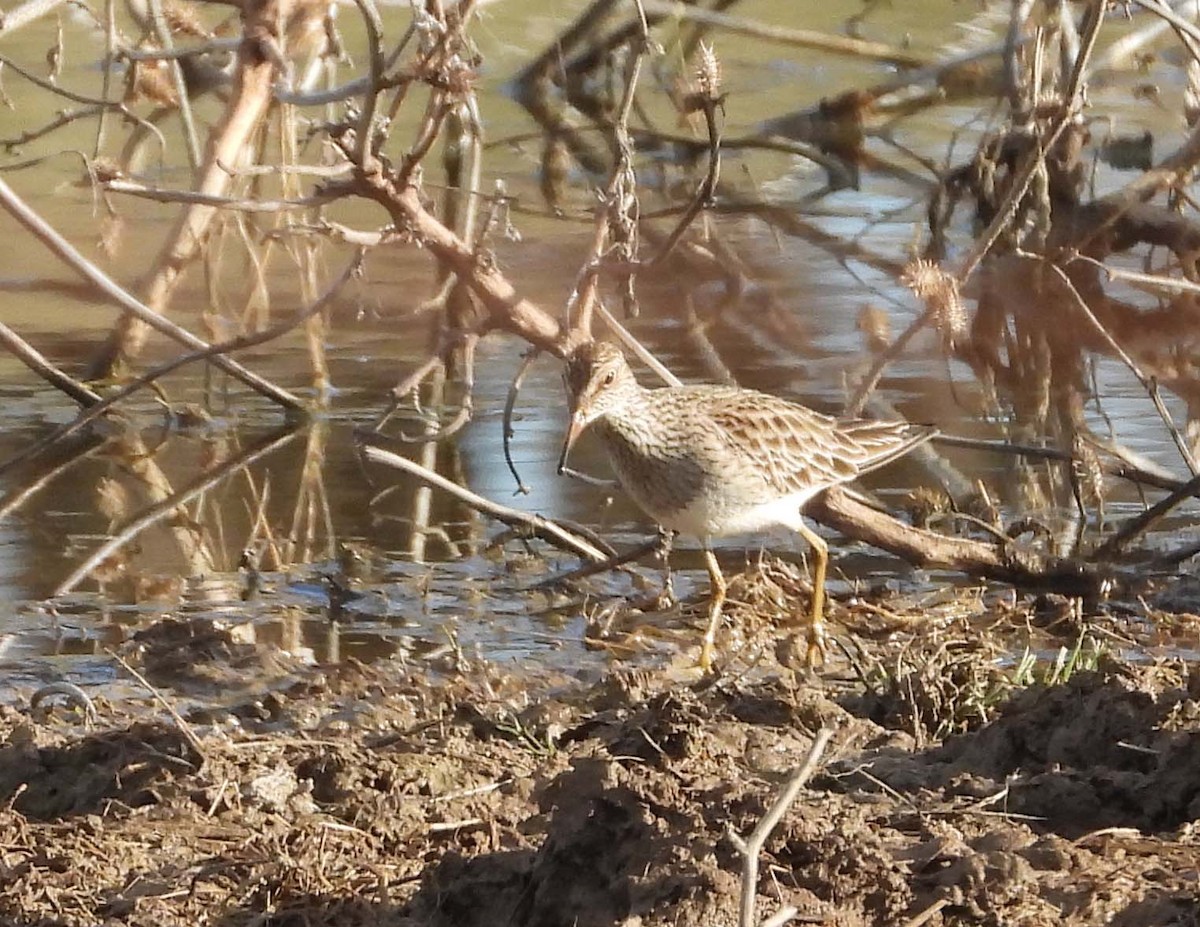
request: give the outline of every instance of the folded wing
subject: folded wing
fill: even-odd
[[[937,433],[932,427],[899,421],[839,420],[771,395],[752,391],[731,389],[727,392],[709,394],[707,415],[730,450],[742,457],[746,463],[760,469],[772,486],[783,494],[845,483],[893,460]]]

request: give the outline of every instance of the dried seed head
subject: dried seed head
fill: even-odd
[[[164,18],[172,34],[176,36],[185,36],[205,40],[213,39],[213,33],[199,18],[195,7],[190,4],[168,2],[163,4],[162,10]]]
[[[918,259],[911,262],[906,266],[901,276],[901,282],[910,288],[925,304],[935,327],[941,336],[946,350],[952,350],[967,334],[967,319],[956,278],[932,262]]]
[[[711,45],[702,42],[699,46],[696,74],[696,80],[700,93],[712,102],[720,102],[722,95],[722,81],[721,66],[714,49]]]
[[[164,63],[159,61],[136,61],[128,71],[123,102],[130,106],[145,99],[160,106],[175,107],[179,104],[176,86]]]

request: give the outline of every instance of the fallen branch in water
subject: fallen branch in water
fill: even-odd
[[[805,508],[805,514],[819,522],[846,535],[899,556],[916,567],[946,569],[1011,584],[1021,588],[1054,591],[1068,596],[1095,597],[1101,593],[1105,578],[1093,565],[1048,555],[1014,545],[999,547],[977,540],[947,536],[911,526],[862,502],[841,487],[834,487],[815,497]]]

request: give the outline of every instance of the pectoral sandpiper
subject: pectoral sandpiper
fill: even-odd
[[[936,434],[933,428],[900,421],[838,420],[768,394],[731,386],[697,385],[648,389],[639,384],[621,351],[610,343],[598,342],[582,345],[568,361],[567,378],[571,416],[559,470],[580,433],[590,426],[604,446],[623,489],[662,527],[699,537],[711,583],[711,604],[699,664],[710,667],[727,586],[711,546],[712,538],[760,531],[779,524],[800,533],[812,548],[814,559],[811,608],[807,617],[807,661],[810,667],[824,661],[824,583],[829,551],[824,541],[804,524],[800,508],[815,495],[892,461]]]

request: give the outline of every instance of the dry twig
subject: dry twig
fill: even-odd
[[[419,478],[425,483],[449,493],[472,508],[513,527],[529,532],[534,536],[593,561],[604,562],[615,555],[615,551],[599,538],[588,540],[551,519],[523,512],[486,499],[445,478],[433,471],[384,448],[369,443],[364,445],[363,451],[367,459],[404,471]],[[379,440],[377,436],[363,436],[372,441]]]
[[[759,862],[759,856],[766,841],[794,802],[802,789],[815,773],[822,756],[834,732],[829,728],[821,728],[816,734],[806,758],[802,765],[789,774],[775,800],[748,837],[743,838],[731,829],[726,834],[743,859],[743,869],[739,927],[756,927],[755,915]]]

